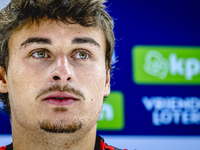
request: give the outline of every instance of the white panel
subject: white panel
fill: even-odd
[[[129,150],[200,150],[200,136],[186,136],[180,137],[182,136],[109,136],[105,135],[107,136],[101,136],[104,137],[105,142],[109,144],[119,148],[126,148]],[[0,136],[0,146],[4,146],[11,143],[12,139],[11,140],[11,135],[3,135],[5,136]]]
[[[12,141],[12,136],[10,135],[0,135],[0,146],[4,146],[10,144]]]

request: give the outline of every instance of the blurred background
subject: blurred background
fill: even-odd
[[[114,28],[116,39],[115,52],[113,58],[113,63],[117,58],[111,81],[111,86],[112,92],[105,102],[101,116],[98,122],[98,134],[102,135],[107,143],[120,148],[127,148],[130,150],[175,150],[179,149],[184,150],[200,150],[200,52],[200,1],[198,0],[137,0],[110,0],[106,3],[109,14],[113,17],[115,24]],[[0,111],[0,146],[11,143],[11,129],[8,116],[2,111]],[[0,8],[5,7],[10,0],[0,0]]]

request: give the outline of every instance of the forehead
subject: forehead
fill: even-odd
[[[58,41],[62,42],[66,42],[66,40],[70,40],[74,38],[75,37],[89,37],[94,39],[100,43],[101,47],[105,48],[106,47],[106,43],[104,34],[102,30],[100,28],[96,27],[84,27],[78,24],[72,24],[55,21],[47,20],[45,21],[41,21],[38,23],[28,24],[24,25],[21,29],[14,31],[9,40],[9,45],[12,44],[19,44],[24,40],[30,37],[44,37],[49,38],[54,42]]]

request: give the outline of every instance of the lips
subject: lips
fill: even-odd
[[[68,93],[64,92],[55,92],[57,93],[53,93],[44,98],[42,101],[44,101],[50,104],[60,106],[70,105],[79,100],[78,99],[78,98],[75,97]]]

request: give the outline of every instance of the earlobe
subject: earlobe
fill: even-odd
[[[0,93],[8,93],[7,84],[7,76],[4,68],[0,67]]]
[[[110,68],[107,72],[106,81],[105,86],[104,97],[107,97],[110,93]]]

